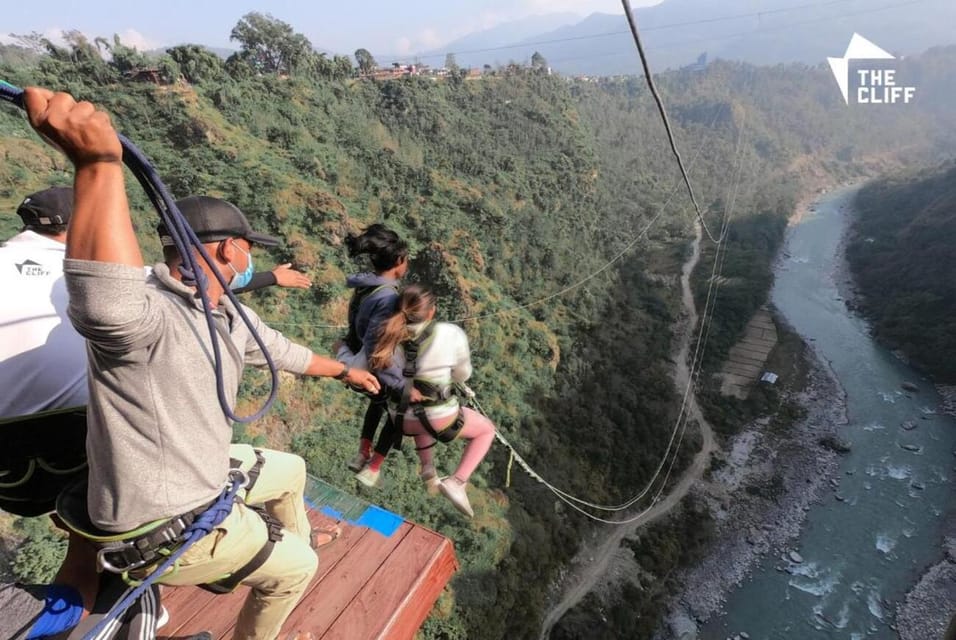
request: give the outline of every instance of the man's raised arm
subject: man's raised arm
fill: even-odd
[[[77,102],[68,94],[32,87],[25,90],[25,103],[31,124],[46,140],[66,154],[75,167],[75,203],[68,231],[67,258],[113,263],[137,267],[143,267],[143,260],[130,217],[124,182],[121,145],[108,115],[87,102]]]

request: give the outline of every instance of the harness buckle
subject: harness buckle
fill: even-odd
[[[96,564],[98,571],[106,571],[120,575],[145,566],[150,563],[142,559],[121,567],[114,565],[107,557],[108,554],[121,553],[127,550],[136,550],[136,546],[130,541],[125,541],[120,543],[102,547],[97,551]]]
[[[251,479],[248,473],[238,468],[233,468],[229,470],[225,487],[236,486],[240,489],[243,489],[249,487]]]

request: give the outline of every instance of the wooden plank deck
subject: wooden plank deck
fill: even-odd
[[[319,552],[319,569],[304,596],[283,627],[279,640],[286,640],[309,633],[317,640],[411,640],[427,617],[438,597],[458,567],[451,541],[426,528],[405,522],[388,538],[368,528],[341,522],[343,536]],[[232,637],[235,619],[249,589],[242,587],[229,595],[216,595],[194,587],[173,588],[163,587],[163,603],[170,615],[170,622],[161,631],[161,639],[173,640],[208,631],[215,640]],[[334,521],[313,509],[309,513],[313,526]]]

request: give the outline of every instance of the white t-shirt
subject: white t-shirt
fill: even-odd
[[[86,347],[84,339],[76,333],[67,316],[68,299],[63,274],[64,244],[31,231],[23,231],[0,246],[0,390],[0,419],[32,414],[40,411],[86,405],[88,400]]]

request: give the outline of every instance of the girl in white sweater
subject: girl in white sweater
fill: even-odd
[[[465,382],[472,372],[467,336],[462,329],[453,324],[435,321],[435,296],[422,286],[410,285],[400,295],[396,312],[384,325],[370,362],[372,370],[392,362],[404,372],[405,388],[402,399],[393,398],[389,407],[406,434],[414,437],[422,468],[420,476],[430,488],[436,486],[461,512],[470,517],[474,515],[465,491],[468,480],[491,446],[495,428],[492,422],[474,410],[460,406],[454,387]],[[438,440],[449,441],[459,437],[467,440],[461,460],[454,474],[439,481],[434,466],[432,449]]]

